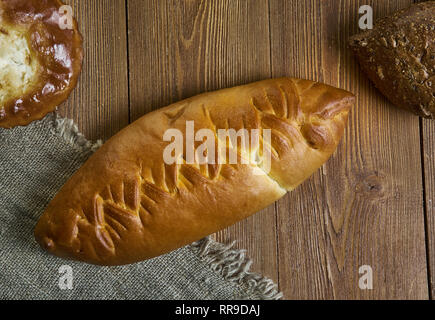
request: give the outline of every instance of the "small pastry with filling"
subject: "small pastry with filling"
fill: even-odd
[[[78,30],[76,21],[71,17],[64,16],[69,13],[59,0],[0,0],[0,128],[12,128],[16,126],[24,126],[35,120],[39,120],[52,111],[67,98],[76,85],[81,69],[83,57],[82,38]]]

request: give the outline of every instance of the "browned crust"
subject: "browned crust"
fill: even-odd
[[[116,265],[132,263],[160,255],[192,242],[226,227],[266,207],[303,182],[329,158],[336,148],[344,131],[350,108],[354,101],[353,95],[348,92],[322,84],[304,80],[284,78],[264,81],[205,94],[185,100],[146,115],[113,137],[85,163],[83,167],[67,182],[49,205],[36,227],[35,236],[40,245],[55,255],[101,265]],[[272,171],[267,175],[254,175],[256,166],[239,164],[233,165],[226,164],[197,166],[185,164],[168,166],[163,161],[163,151],[169,142],[163,142],[163,133],[171,127],[184,132],[186,121],[194,121],[195,130],[206,128],[216,133],[218,129],[272,129]]]
[[[435,119],[435,1],[430,1],[417,4],[378,21],[373,29],[351,37],[350,45],[357,57],[362,68],[380,91],[396,106],[405,109],[425,118]]]
[[[16,26],[27,30],[27,40],[33,53],[38,60],[42,67],[40,71],[37,86],[23,96],[13,98],[2,106],[3,110],[0,114],[0,128],[12,128],[16,126],[24,126],[33,121],[41,119],[48,113],[54,111],[57,106],[66,100],[76,85],[81,71],[83,58],[82,37],[78,30],[77,21],[73,20],[73,30],[61,30],[57,24],[49,19],[56,13],[63,4],[60,0],[2,0],[0,4],[3,11],[3,22],[12,28]],[[56,61],[53,55],[47,55],[43,53],[49,51],[44,49],[51,48],[55,45],[61,45],[65,48],[66,56],[65,61],[72,63],[69,68]],[[43,88],[51,84],[53,89],[49,92]],[[36,41],[36,34],[40,40]],[[39,18],[34,17],[38,14]]]

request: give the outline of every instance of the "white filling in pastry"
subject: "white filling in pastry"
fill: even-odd
[[[5,103],[11,99],[18,98],[24,94],[30,89],[37,79],[37,74],[38,62],[32,57],[28,42],[24,33],[14,30],[7,30],[0,27],[0,108],[1,110]]]

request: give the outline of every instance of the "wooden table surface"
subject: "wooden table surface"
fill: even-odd
[[[350,35],[358,32],[359,6],[368,4],[373,7],[375,19],[412,4],[412,0],[179,0],[69,0],[85,40],[85,60],[80,82],[67,103],[60,107],[60,114],[76,120],[81,131],[90,139],[107,139],[145,113],[199,93],[273,77],[290,76],[315,80],[349,90],[357,95],[357,104],[351,115],[345,136],[335,155],[315,174],[299,188],[262,212],[216,235],[217,240],[227,243],[237,239],[237,247],[246,249],[253,262],[252,270],[263,273],[277,282],[286,299],[429,299],[434,295],[435,241],[435,121],[423,120],[395,108],[378,92],[361,71],[346,44]],[[359,268],[366,265],[373,269],[373,290],[362,290],[359,286]]]

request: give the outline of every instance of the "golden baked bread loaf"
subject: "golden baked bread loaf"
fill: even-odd
[[[355,99],[351,93],[326,85],[305,80],[282,78],[268,80],[200,95],[147,114],[120,132],[103,145],[63,187],[49,205],[35,228],[35,237],[41,246],[55,255],[101,265],[118,265],[132,263],[160,255],[200,239],[245,218],[271,204],[302,183],[329,158],[336,148],[344,131],[350,108]],[[210,129],[215,135],[219,130],[240,129],[270,131],[270,172],[263,167],[266,154],[258,143],[239,149],[238,158],[248,156],[257,158],[257,163],[241,164],[187,164],[182,161],[178,164],[167,165],[163,158],[164,151],[168,144],[163,138],[168,129],[177,129],[181,132],[185,132],[188,121],[193,121],[196,133],[201,129]],[[228,150],[236,146],[228,145]]]
[[[0,0],[0,128],[10,128],[21,125],[26,125],[35,120],[40,119],[53,110],[66,99],[76,85],[81,69],[83,56],[82,49],[82,39],[78,31],[76,22],[71,18],[69,24],[61,8],[63,4],[58,0]]]

